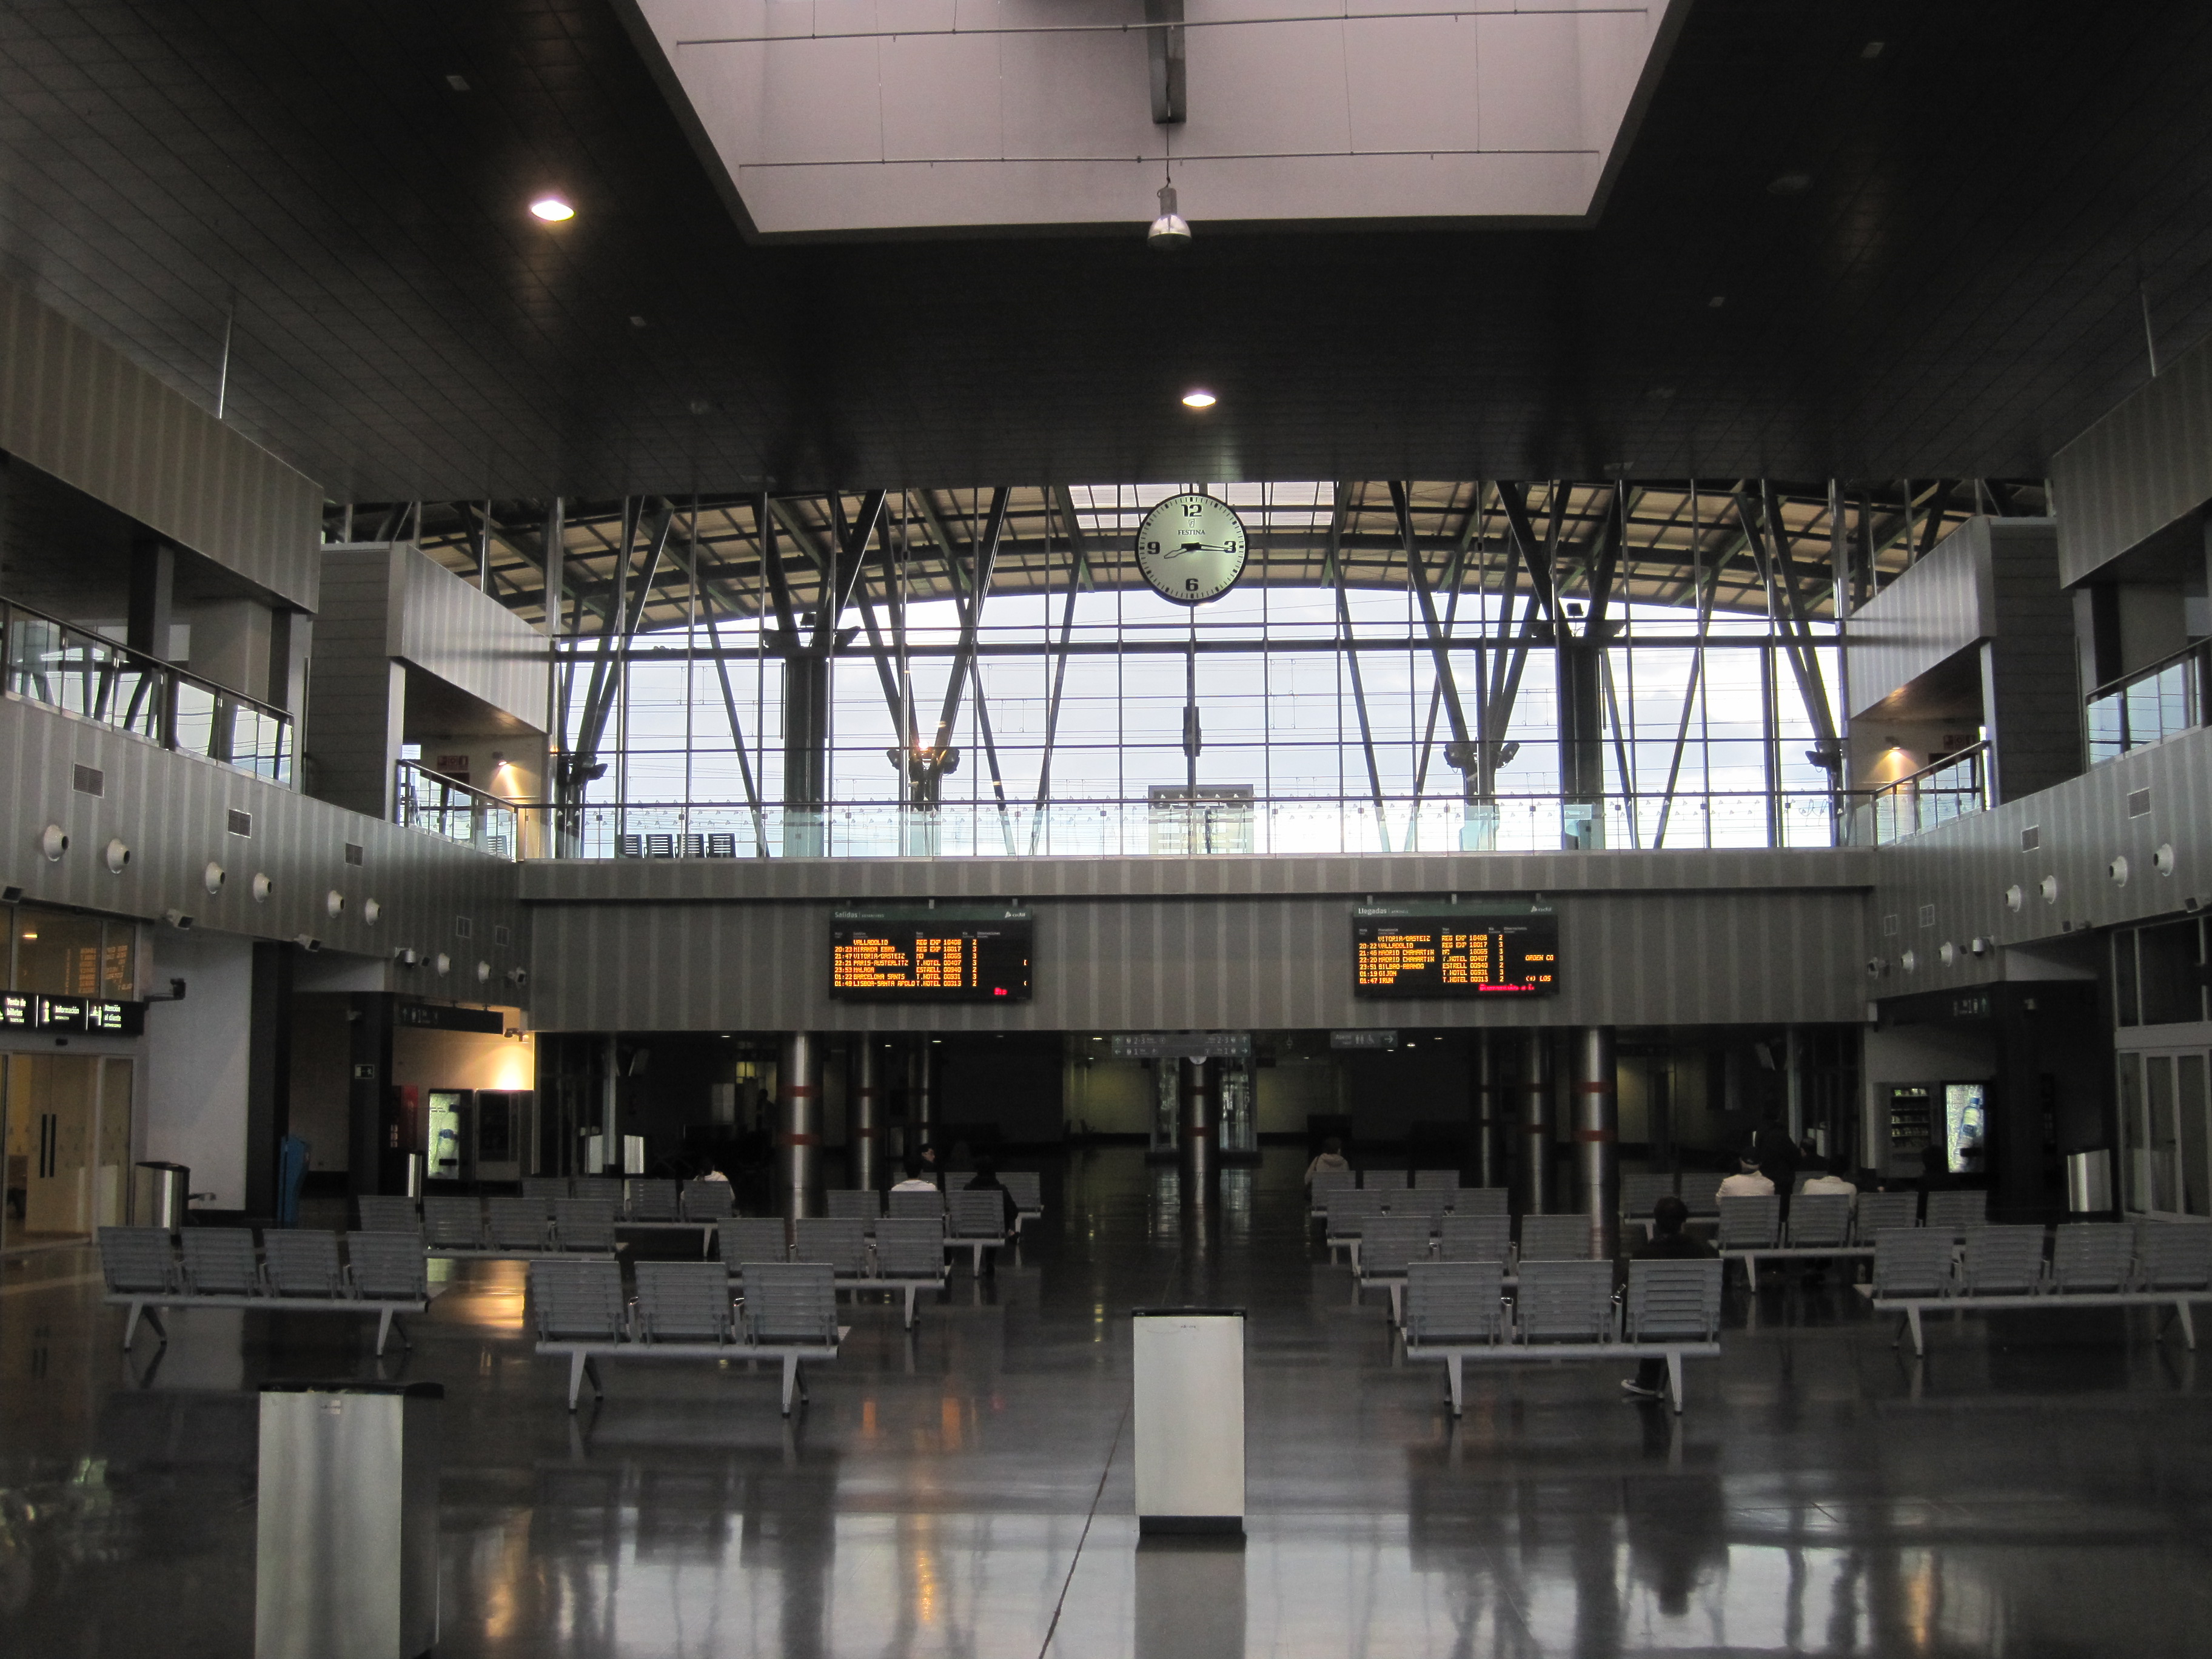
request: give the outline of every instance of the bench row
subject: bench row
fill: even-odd
[[[296,1310],[379,1315],[378,1352],[381,1353],[399,1312],[422,1312],[431,1297],[425,1255],[420,1243],[393,1234],[359,1231],[343,1235],[343,1259],[337,1233],[268,1229],[258,1243],[252,1228],[187,1227],[178,1238],[164,1229],[102,1227],[98,1240],[107,1302],[130,1308],[123,1346],[131,1347],[142,1316],[164,1341],[166,1332],[154,1310],[162,1307],[280,1305]]]

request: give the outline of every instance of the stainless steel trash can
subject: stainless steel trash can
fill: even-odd
[[[404,1196],[419,1201],[423,1197],[424,1158],[421,1152],[410,1152],[404,1155]]]
[[[255,1659],[416,1659],[435,1646],[438,1635],[438,1417],[444,1390],[436,1383],[321,1383],[270,1381],[260,1387]]]
[[[2111,1150],[2100,1148],[2067,1154],[2065,1160],[2066,1187],[2069,1212],[2075,1214],[2110,1212],[2113,1207]]]
[[[131,1199],[130,1220],[132,1226],[164,1228],[174,1233],[185,1224],[188,1214],[190,1167],[167,1162],[141,1162],[134,1168]]]
[[[642,1176],[646,1174],[646,1148],[645,1139],[642,1135],[627,1134],[622,1137],[623,1164],[624,1176]]]

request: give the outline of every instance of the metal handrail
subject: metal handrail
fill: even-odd
[[[1989,750],[1986,740],[1978,740],[1911,772],[1866,793],[1875,799],[1915,791],[1936,775],[1954,769],[1963,763],[1972,763],[1978,769]]]
[[[450,777],[417,762],[404,758],[395,763],[394,822],[476,847],[495,856],[511,859],[519,855],[517,805]]]
[[[0,640],[4,640],[5,690],[9,694],[125,732],[174,751],[192,754],[281,784],[291,783],[295,753],[292,716],[278,708],[178,668],[168,662],[12,599],[0,599]],[[32,645],[26,624],[41,625],[53,635]]]
[[[2084,738],[2088,764],[2094,766],[2205,723],[2207,674],[2212,674],[2212,641],[2197,641],[2167,656],[2109,682],[2087,695],[2084,700]]]

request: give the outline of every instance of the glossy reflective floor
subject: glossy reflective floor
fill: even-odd
[[[562,1365],[531,1355],[517,1270],[496,1264],[459,1272],[407,1356],[380,1372],[447,1384],[441,1655],[1120,1656],[1863,1653],[2063,1657],[2206,1652],[2211,1611],[2212,1396],[2176,1332],[2156,1342],[2148,1315],[2090,1311],[1931,1320],[1929,1358],[1916,1364],[1842,1284],[1771,1275],[1753,1304],[1735,1281],[1723,1359],[1692,1364],[1686,1415],[1623,1402],[1617,1365],[1470,1370],[1468,1416],[1451,1424],[1439,1370],[1395,1355],[1380,1293],[1355,1307],[1349,1274],[1304,1238],[1297,1167],[1286,1153],[1230,1182],[1213,1228],[1187,1238],[1169,1175],[1109,1151],[1047,1171],[1048,1220],[988,1280],[961,1270],[910,1340],[887,1304],[860,1304],[843,1360],[813,1375],[811,1405],[786,1423],[771,1374],[667,1364],[608,1365],[605,1405],[570,1419]],[[204,1312],[173,1317],[167,1347],[125,1358],[85,1251],[11,1261],[0,1285],[0,1649],[11,1657],[249,1655],[252,1645],[255,1395],[260,1377],[379,1376],[356,1327],[325,1319]],[[1181,1299],[1249,1309],[1249,1542],[1242,1551],[1137,1545],[1127,1417],[1130,1307]]]

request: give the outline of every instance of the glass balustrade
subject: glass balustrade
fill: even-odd
[[[228,765],[282,785],[290,786],[294,764],[293,725],[289,715],[93,633],[8,601],[0,601],[0,623],[5,629],[5,690],[11,695],[117,729],[171,749]]]

